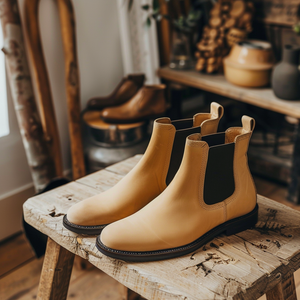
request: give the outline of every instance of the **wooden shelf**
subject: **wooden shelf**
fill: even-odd
[[[159,77],[167,80],[207,91],[224,96],[243,102],[247,103],[266,109],[300,119],[300,101],[288,101],[277,98],[274,94],[271,88],[245,88],[236,86],[226,81],[224,75],[214,74],[216,75],[209,75],[200,73],[192,70],[190,71],[183,71],[173,70],[167,67],[159,68],[157,72]]]

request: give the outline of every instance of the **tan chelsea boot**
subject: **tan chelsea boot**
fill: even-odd
[[[185,151],[181,166],[169,186],[156,198],[135,214],[111,224],[107,226],[97,238],[96,245],[99,250],[108,256],[119,259],[131,261],[151,261],[172,258],[187,254],[195,251],[220,233],[233,234],[251,227],[257,222],[258,210],[255,186],[248,167],[247,153],[248,145],[254,126],[254,119],[243,115],[242,121],[243,127],[230,128],[224,133],[220,133],[204,136],[200,134],[192,134],[186,140]]]
[[[204,135],[216,132],[218,127],[219,121],[223,114],[223,107],[219,104],[212,102],[210,113],[199,113],[190,119],[178,120],[173,122],[168,118],[162,118],[155,120],[151,139],[144,155],[135,167],[112,188],[100,194],[82,201],[76,204],[69,209],[63,220],[64,226],[70,230],[82,234],[99,234],[106,225],[126,217],[136,212],[146,205],[166,189],[167,186],[172,180],[178,169],[182,159],[186,137],[193,133],[201,133]]]

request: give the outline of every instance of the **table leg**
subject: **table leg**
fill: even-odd
[[[300,124],[295,125],[295,134],[294,147],[292,160],[292,164],[291,177],[288,192],[288,200],[295,203],[300,204],[300,182],[299,178],[300,170]]]
[[[297,300],[296,292],[295,288],[294,275],[290,274],[286,277],[280,282],[272,289],[266,293],[267,300]]]
[[[67,298],[67,293],[75,255],[59,245],[54,241],[50,238],[48,238],[46,253],[45,254],[43,266],[38,289],[37,300],[63,300]]]
[[[121,292],[123,296],[122,297],[123,300],[143,300],[144,298],[135,292],[131,290],[125,286],[121,286],[122,290]]]

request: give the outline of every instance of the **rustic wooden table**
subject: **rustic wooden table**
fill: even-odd
[[[49,240],[39,287],[38,298],[43,300],[50,299],[60,300],[66,298],[73,261],[73,253],[82,257],[130,289],[148,299],[219,299],[256,299],[266,293],[268,300],[296,300],[295,286],[293,274],[300,266],[300,212],[258,195],[259,211],[259,220],[255,228],[228,237],[221,235],[194,253],[179,258],[157,262],[139,263],[129,263],[107,257],[98,251],[95,246],[95,237],[82,236],[69,231],[63,227],[62,220],[63,216],[71,205],[110,188],[132,169],[142,156],[138,155],[102,170],[50,191],[27,200],[24,205],[24,213],[25,219],[29,224],[49,236]]]
[[[168,81],[199,89],[210,92],[253,105],[289,116],[300,119],[300,101],[287,101],[277,98],[274,94],[271,88],[245,88],[236,86],[226,81],[224,75],[218,74],[209,75],[200,73],[193,70],[185,71],[180,71],[171,69],[168,67],[164,67],[159,69],[157,73],[159,77]],[[296,125],[295,130],[294,155],[293,156],[292,163],[291,178],[289,188],[288,199],[292,202],[300,204],[300,134],[300,125]]]

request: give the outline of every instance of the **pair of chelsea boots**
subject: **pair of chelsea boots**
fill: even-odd
[[[145,78],[145,74],[130,74],[123,79],[112,93],[111,95],[104,97],[92,98],[88,103],[88,109],[94,109],[101,110],[103,109],[101,117],[105,122],[112,123],[132,123],[142,121],[145,119],[157,117],[165,112],[167,108],[165,97],[165,92],[166,86],[162,84],[150,85],[144,85]]]
[[[146,152],[140,161],[121,181],[108,191],[80,202],[70,208],[64,219],[64,226],[70,230],[82,234],[100,234],[95,241],[98,250],[110,257],[130,261],[151,261],[177,257],[194,251],[221,233],[233,234],[253,226],[257,221],[258,209],[256,201],[256,189],[248,167],[247,155],[248,145],[255,123],[252,118],[243,115],[241,127],[230,128],[222,133],[216,133],[219,121],[223,114],[223,108],[216,103],[212,103],[210,114],[196,114],[193,119],[180,120],[171,122],[169,118],[161,118],[155,121],[152,136]]]

